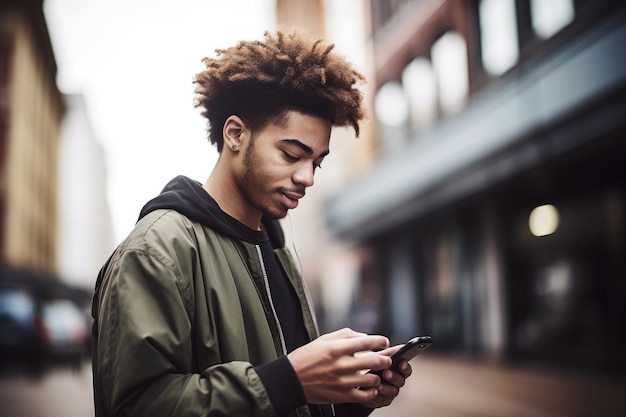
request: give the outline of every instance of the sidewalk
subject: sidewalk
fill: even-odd
[[[606,379],[585,380],[581,377],[536,371],[527,369],[487,365],[452,359],[428,357],[424,355],[412,361],[413,375],[392,405],[374,412],[371,417],[591,417],[626,417],[626,375],[618,381]]]
[[[52,369],[37,377],[20,373],[0,375],[0,417],[90,417],[94,416],[92,386],[91,367],[90,363],[85,363],[80,370],[74,370],[67,368]]]
[[[374,412],[371,417],[619,417],[626,416],[626,375],[619,379],[586,379],[576,376],[534,371],[527,369],[488,365],[430,355],[423,355],[412,361],[413,375],[392,405]],[[79,372],[66,369],[55,370],[35,379],[20,375],[0,377],[0,417],[93,417],[93,403],[90,366],[86,364]]]

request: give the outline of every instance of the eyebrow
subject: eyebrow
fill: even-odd
[[[314,150],[309,146],[297,139],[282,139],[281,142],[296,146],[303,150],[307,155],[311,156],[314,154]],[[324,157],[329,154],[329,150],[325,150],[317,157],[319,158]]]

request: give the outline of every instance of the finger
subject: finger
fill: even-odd
[[[389,356],[373,354],[371,355],[345,356],[342,360],[341,366],[344,371],[350,373],[354,372],[373,371],[380,371],[388,369],[391,365],[392,362]]]
[[[375,397],[368,401],[362,402],[361,404],[366,407],[371,408],[377,408],[384,407],[390,405],[399,393],[399,389],[391,385],[387,384],[382,384],[382,386],[376,388],[377,394]]]
[[[357,332],[349,328],[344,328],[328,333],[319,337],[328,340],[335,340],[351,338],[358,337],[366,336],[366,333]]]
[[[378,354],[389,356],[390,356],[404,346],[403,344],[399,344],[401,345],[397,345],[375,352]]]
[[[412,374],[412,368],[408,361],[401,361],[398,366],[397,370],[405,379],[411,376]]]
[[[386,397],[392,399],[396,397],[397,397],[400,392],[400,388],[394,385],[388,384],[381,384],[380,386],[376,388],[378,391],[378,395],[384,397]]]
[[[383,384],[379,387],[377,387],[377,395],[375,401],[381,405],[379,406],[384,406],[388,405],[398,396],[399,392],[399,388],[393,385],[387,384]]]
[[[381,378],[385,383],[382,385],[391,385],[395,387],[400,388],[404,386],[406,381],[405,377],[401,374],[390,370],[386,370],[381,374]]]
[[[364,374],[358,374],[357,382],[350,386],[357,386],[360,388],[372,388],[377,387],[382,385],[382,379],[377,375],[370,373]]]
[[[389,345],[389,341],[386,337],[378,335],[364,335],[366,336],[361,336],[343,339],[340,346],[343,348],[345,353],[355,354],[359,352],[379,350],[387,348]]]
[[[349,394],[350,398],[349,402],[360,403],[364,403],[373,401],[378,395],[378,388],[356,388],[351,390]]]

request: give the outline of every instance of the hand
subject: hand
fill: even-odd
[[[378,393],[373,399],[361,403],[364,407],[373,408],[378,408],[390,405],[399,393],[400,388],[404,386],[406,380],[412,373],[412,369],[410,365],[407,361],[401,361],[398,365],[398,372],[391,371],[390,369],[387,369],[382,372],[382,382],[376,389]],[[378,353],[391,355],[401,347],[401,345],[384,350]]]
[[[388,355],[381,353],[370,353],[366,355],[354,355],[360,352],[383,349],[390,345],[387,337],[368,335],[345,328],[322,336],[288,354],[287,356],[300,380],[308,403],[313,404],[325,404],[347,402],[363,403],[374,400],[378,393],[376,387],[381,387],[381,380],[378,376],[361,372],[369,369],[380,370],[388,368],[391,364],[391,360]]]

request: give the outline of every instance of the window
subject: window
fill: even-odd
[[[440,107],[443,113],[448,114],[455,113],[465,104],[469,88],[467,56],[467,47],[464,38],[456,32],[449,31],[445,34],[434,43],[431,50],[432,62],[435,73],[437,77],[439,90],[439,101]]]
[[[518,36],[516,19],[515,4],[515,0],[481,0],[479,5],[480,39],[482,51],[482,62],[483,66],[488,73],[492,75],[501,75],[513,66],[517,62],[519,54]]]
[[[431,125],[437,116],[437,83],[434,71],[431,64],[426,58],[418,57],[406,66],[402,73],[402,84],[408,97],[410,109],[410,120],[417,130],[418,129]]]
[[[376,115],[380,123],[387,126],[394,127],[399,127],[405,124],[408,118],[409,109],[408,100],[402,87],[397,81],[390,81],[383,85],[377,92],[375,100],[375,107]]]
[[[396,151],[407,140],[407,130],[409,111],[409,105],[407,97],[401,85],[398,81],[391,81],[384,84],[378,91],[375,98],[375,112],[379,125],[379,133],[381,149],[383,153]]]
[[[574,20],[575,13],[573,0],[552,0],[548,1],[542,0],[530,0],[531,21],[533,29],[538,36],[544,39],[551,37],[567,25]]]

